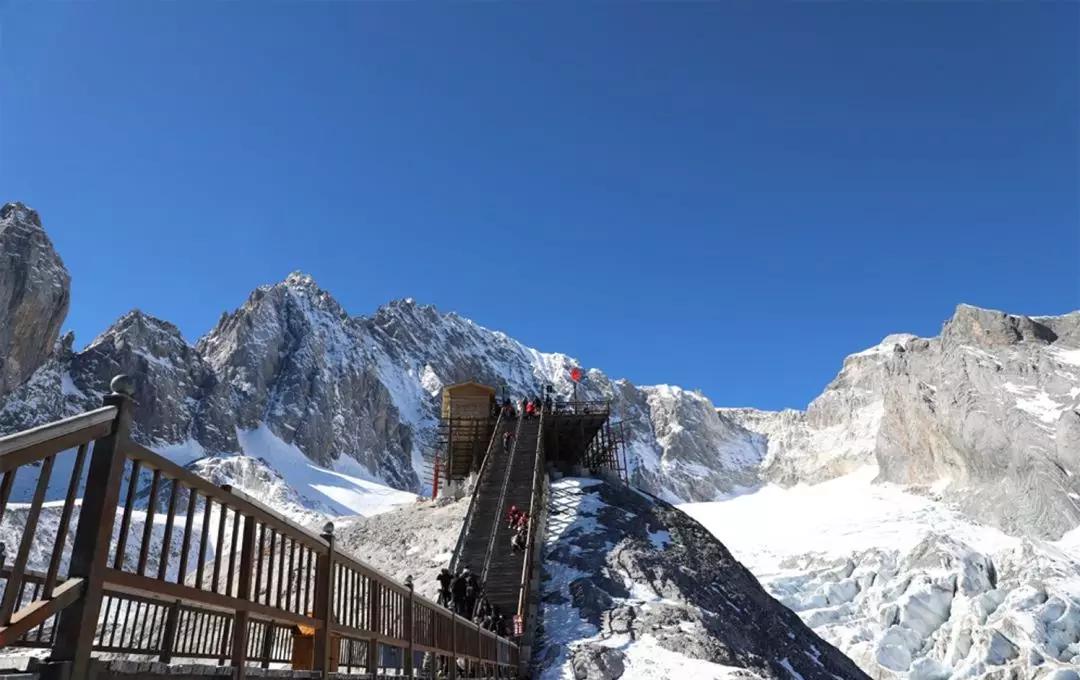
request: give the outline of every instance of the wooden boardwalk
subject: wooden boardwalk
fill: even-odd
[[[218,487],[130,439],[132,382],[120,375],[100,409],[0,439],[0,520],[22,529],[17,545],[4,546],[0,608],[0,650],[15,647],[38,648],[45,658],[29,678],[123,677],[123,663],[100,661],[103,654],[137,660],[132,677],[164,676],[275,677],[331,677],[343,674],[373,677],[514,677],[519,666],[517,646],[413,592],[412,584],[397,582],[335,548],[332,523],[318,535],[296,525],[234,490]],[[15,488],[28,489],[25,501],[8,503]],[[38,546],[53,546],[46,555],[31,555]],[[45,502],[60,489],[64,500]]]

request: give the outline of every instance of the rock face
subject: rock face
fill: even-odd
[[[568,478],[554,482],[544,553],[540,630],[534,661],[542,679],[567,677],[603,679],[712,677],[857,679],[868,678],[850,660],[815,634],[793,613],[770,597],[751,574],[701,525],[666,503],[626,487],[590,480]]]
[[[911,485],[946,485],[946,498],[960,504],[971,516],[1011,532],[1057,538],[1080,523],[1080,458],[1076,444],[1080,435],[1080,311],[1057,317],[1030,318],[961,305],[938,337],[890,336],[881,345],[848,357],[839,376],[804,414],[723,409],[721,413],[764,435],[768,441],[762,476],[784,484],[833,478],[866,463],[880,468],[879,480]]]
[[[411,460],[411,429],[403,422],[392,396],[378,374],[378,353],[361,326],[328,294],[317,287],[310,277],[293,273],[281,284],[256,289],[241,308],[220,320],[217,327],[199,341],[196,347],[222,382],[223,396],[237,428],[250,431],[263,423],[286,443],[294,444],[320,465],[328,467],[343,456],[357,460],[364,468],[395,488],[414,489],[418,484]]]
[[[42,226],[38,214],[21,203],[9,203],[0,208],[0,397],[27,380],[50,354],[68,310],[70,299],[70,276]]]

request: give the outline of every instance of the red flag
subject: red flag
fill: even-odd
[[[579,382],[582,376],[582,370],[578,367],[573,367],[570,371],[570,375],[571,379],[575,382]]]

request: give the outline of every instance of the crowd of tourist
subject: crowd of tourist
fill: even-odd
[[[485,629],[500,635],[507,635],[507,623],[504,616],[487,598],[477,575],[466,566],[453,575],[449,569],[442,569],[437,579],[439,585],[438,604],[452,610],[458,615],[473,621]]]

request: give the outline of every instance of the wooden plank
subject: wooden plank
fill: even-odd
[[[47,458],[42,463],[35,492],[25,521],[18,551],[12,567],[12,572],[7,581],[2,601],[0,601],[0,625],[5,625],[9,623],[19,598],[24,573],[37,528],[37,524],[55,460],[55,455]]]
[[[153,578],[107,568],[105,576],[106,583],[112,588],[122,593],[129,593],[160,602],[171,602],[178,599],[187,602],[194,602],[205,606],[212,610],[228,614],[241,610],[285,624],[298,624],[318,629],[323,626],[320,620],[273,608],[259,603],[246,601],[222,594],[205,591],[183,585],[159,581]]]
[[[239,562],[238,585],[238,600],[245,601],[251,599],[252,589],[251,577],[252,573],[251,564],[254,550],[256,518],[246,516],[244,525]],[[247,658],[247,653],[249,622],[249,615],[247,611],[237,608],[232,624],[233,636],[231,653],[232,665],[237,668],[236,673],[237,678],[243,678],[245,674],[245,665]]]
[[[134,504],[141,464],[137,461],[133,461],[132,466],[119,533],[114,562],[114,568],[121,569],[124,563],[126,550],[126,546]],[[121,467],[123,463],[121,458]]]
[[[110,426],[105,433],[111,432],[111,425],[117,413],[117,406],[109,405],[84,413],[6,436],[0,437],[0,461],[6,460],[9,454],[71,434],[83,433],[96,426],[106,422]],[[0,467],[0,471],[11,469],[4,463]],[[89,441],[98,437],[89,436],[83,441]]]
[[[174,478],[170,487],[170,494],[166,513],[166,525],[163,533],[161,554],[159,558],[158,572],[157,579],[164,580],[167,574],[168,560],[171,550],[171,542],[176,512],[177,499],[180,485],[179,480]]]
[[[10,622],[7,626],[0,628],[0,648],[12,645],[26,632],[44,623],[47,619],[74,602],[82,593],[85,583],[83,579],[75,578],[66,581],[54,589],[52,598],[35,600],[14,614]]]
[[[144,573],[148,559],[150,546],[153,534],[154,520],[161,478],[161,470],[153,470],[150,493],[144,521],[144,529],[140,547],[136,570],[140,575]],[[163,546],[163,552],[168,552],[168,547]]]
[[[79,446],[74,463],[58,526],[53,552],[45,579],[44,599],[50,599],[53,595],[61,560],[66,551],[66,537],[68,532],[84,464],[89,445],[85,443]]]

